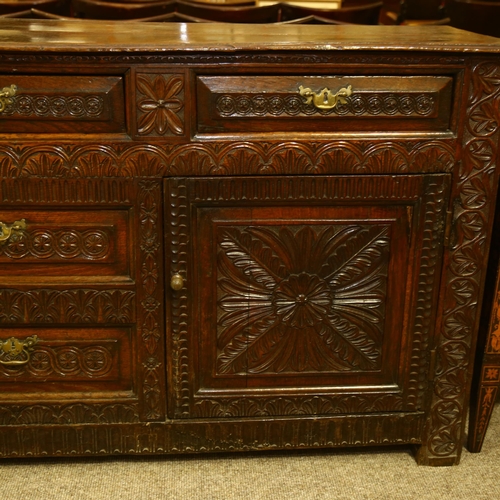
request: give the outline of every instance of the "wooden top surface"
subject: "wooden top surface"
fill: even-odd
[[[445,26],[363,26],[277,25],[273,24],[255,25],[212,23],[145,23],[110,21],[3,19],[0,23],[0,51],[30,51],[34,50],[76,52],[92,51],[107,52],[156,52],[213,50],[228,52],[247,50],[408,50],[467,52],[500,52],[500,39],[470,33]]]

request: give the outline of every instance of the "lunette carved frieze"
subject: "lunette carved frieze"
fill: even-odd
[[[293,174],[395,173],[451,172],[455,164],[455,149],[451,142],[434,140],[401,142],[393,141],[374,141],[359,142],[333,140],[326,142],[237,142],[197,142],[177,145],[127,144],[62,145],[58,146],[42,145],[12,146],[0,143],[0,177],[8,178],[36,176],[67,179],[86,177],[151,177],[197,175],[242,175],[259,174],[268,175]],[[116,180],[117,187],[124,188]]]
[[[489,224],[491,220],[498,176],[497,171],[498,145],[500,137],[500,125],[498,117],[500,102],[500,67],[494,63],[482,62],[474,67],[471,74],[472,88],[467,105],[468,115],[463,141],[463,157],[458,174],[458,182],[454,212],[452,242],[444,299],[444,314],[441,334],[437,349],[437,364],[430,413],[430,426],[426,449],[422,454],[427,454],[425,460],[432,463],[460,457],[465,412],[468,364],[478,315],[478,298],[483,278],[483,271],[486,267],[485,258]]]

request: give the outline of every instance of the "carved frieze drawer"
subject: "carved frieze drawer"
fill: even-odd
[[[198,129],[199,133],[236,132],[274,132],[278,130],[303,132],[369,131],[447,131],[450,127],[453,78],[446,76],[245,76],[217,76],[201,75],[197,78],[198,110]]]
[[[38,134],[51,133],[124,133],[126,130],[124,108],[124,97],[123,78],[119,76],[55,76],[1,75],[0,80],[0,87],[10,93],[0,114],[0,132],[5,133],[18,132]]]
[[[131,327],[109,327],[83,328],[71,326],[67,328],[58,327],[17,329],[13,328],[2,328],[0,338],[0,401],[7,402],[21,399],[32,398],[38,393],[44,393],[44,399],[60,398],[63,392],[70,398],[89,399],[98,397],[103,398],[130,396],[133,388],[131,359],[133,337]]]
[[[129,245],[130,237],[130,207],[123,207],[105,210],[83,207],[77,209],[53,211],[48,208],[31,207],[24,209],[5,209],[0,212],[0,277],[10,280],[30,277],[31,281],[36,280],[49,279],[56,276],[79,276],[81,281],[84,277],[99,277],[99,281],[120,277],[128,280],[131,274]]]

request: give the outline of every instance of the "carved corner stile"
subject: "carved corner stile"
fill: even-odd
[[[454,241],[450,243],[448,260],[449,264],[445,276],[442,301],[442,318],[437,346],[436,370],[426,434],[417,454],[419,464],[438,465],[454,465],[460,462],[467,407],[467,396],[470,383],[470,366],[479,316],[479,306],[487,254],[488,231],[494,212],[494,202],[498,179],[496,164],[500,132],[496,111],[500,103],[500,66],[489,62],[481,62],[471,69],[471,89],[467,105],[467,117],[462,144],[462,161],[456,170],[457,182],[454,195],[456,202],[453,218]]]

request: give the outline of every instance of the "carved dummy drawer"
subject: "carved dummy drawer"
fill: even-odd
[[[450,125],[453,79],[445,76],[307,76],[202,76],[197,78],[198,102],[198,131],[203,132],[216,132],[224,130],[238,132],[257,131],[314,131],[325,132],[370,130],[381,131],[414,130],[442,131],[448,130]]]
[[[62,397],[84,401],[125,397],[133,394],[133,380],[130,361],[132,354],[133,338],[131,329],[126,327],[90,328],[75,327],[65,328],[52,327],[36,328],[13,329],[2,327],[0,343],[0,403],[18,399],[35,400],[40,398],[40,392],[44,394],[43,400],[56,400]],[[29,297],[25,297],[28,307],[30,298],[35,300],[44,293],[50,297],[50,291],[36,291]],[[74,306],[70,299],[65,305],[70,308]],[[65,299],[58,294],[61,301]]]
[[[46,133],[125,133],[124,95],[123,80],[120,76],[35,76],[20,75],[10,76],[0,75],[0,89],[11,89],[14,84],[14,90],[5,104],[5,108],[0,115],[0,133],[26,132],[35,134]]]
[[[78,277],[81,282],[87,277],[87,281],[122,280],[130,279],[131,271],[131,257],[127,244],[130,239],[130,211],[128,207],[103,211],[92,207],[83,207],[71,210],[61,209],[54,211],[53,207],[44,205],[42,209],[29,207],[23,210],[0,210],[0,221],[4,228],[11,230],[10,236],[0,243],[0,278],[25,279],[50,281],[56,279],[60,281],[66,277]]]
[[[234,25],[227,23],[126,23],[49,20],[0,20],[0,457],[178,453],[391,445],[413,446],[420,464],[453,465],[460,459],[467,415],[470,383],[499,176],[500,41],[441,26],[378,26]]]

